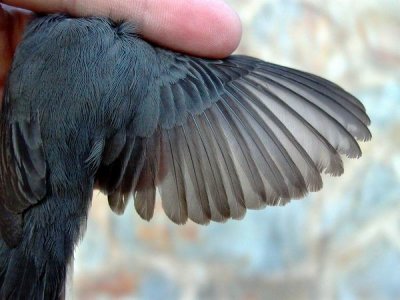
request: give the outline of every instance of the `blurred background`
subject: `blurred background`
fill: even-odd
[[[182,226],[173,225],[158,206],[154,219],[149,223],[141,220],[131,205],[122,217],[114,216],[103,196],[96,192],[88,223],[88,230],[76,253],[73,293],[76,299],[344,299],[400,299],[400,23],[400,1],[396,0],[230,0],[229,2],[240,14],[244,27],[243,39],[238,52],[318,74],[339,84],[362,100],[372,120],[373,141],[361,145],[364,154],[361,160],[345,161],[345,174],[339,178],[324,177],[324,190],[299,201],[294,201],[284,207],[248,212],[244,220],[200,227],[192,223]]]

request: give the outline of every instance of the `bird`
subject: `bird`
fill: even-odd
[[[360,141],[371,140],[370,120],[362,103],[355,97],[337,85],[316,75],[241,55],[233,55],[223,59],[206,59],[164,49],[141,38],[134,24],[124,21],[116,22],[104,17],[73,17],[64,14],[36,15],[29,24],[15,54],[5,87],[1,110],[0,135],[0,299],[64,299],[67,268],[73,262],[74,248],[83,234],[94,189],[98,189],[107,195],[110,208],[117,214],[123,213],[130,199],[140,217],[149,221],[153,216],[156,198],[159,193],[164,212],[174,223],[183,224],[190,220],[199,224],[243,218],[247,209],[256,209],[283,204],[322,189],[322,173],[338,176],[343,173],[342,157],[357,158],[361,156]]]

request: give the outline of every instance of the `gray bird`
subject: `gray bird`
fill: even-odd
[[[246,210],[282,204],[322,188],[321,172],[337,176],[343,173],[341,154],[354,159],[362,154],[357,140],[365,141],[372,138],[368,128],[370,121],[362,104],[353,96],[333,83],[314,75],[245,56],[232,56],[222,60],[198,58],[162,49],[141,39],[132,24],[125,22],[117,23],[105,18],[73,18],[62,14],[36,17],[28,27],[16,53],[5,90],[0,123],[0,299],[63,299],[65,290],[66,270],[72,259],[75,246],[84,230],[94,187],[107,194],[111,209],[119,214],[124,212],[129,198],[133,195],[136,212],[145,220],[150,220],[153,215],[157,190],[159,191],[165,213],[174,223],[183,224],[189,219],[200,224],[243,218]]]

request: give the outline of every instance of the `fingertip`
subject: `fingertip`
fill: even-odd
[[[233,53],[237,48],[241,40],[242,34],[242,24],[239,15],[228,5],[224,1],[225,9],[225,13],[221,15],[222,21],[219,26],[216,27],[213,34],[216,42],[214,43],[215,47],[210,49],[208,56],[216,58],[223,58]]]
[[[145,37],[150,39],[163,46],[182,52],[197,56],[213,58],[223,58],[231,54],[237,47],[240,41],[242,32],[242,27],[240,19],[237,13],[223,0],[170,0],[164,2],[164,5],[157,5],[154,11],[150,14],[153,18],[148,18],[147,29],[152,29],[145,33]],[[160,16],[160,18],[154,18],[155,16]],[[162,12],[158,11],[162,8]],[[173,11],[174,13],[167,13]]]

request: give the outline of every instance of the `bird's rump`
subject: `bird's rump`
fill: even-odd
[[[362,155],[357,140],[365,141],[372,137],[367,127],[370,121],[361,102],[338,86],[317,76],[243,56],[232,56],[224,60],[210,60],[179,55],[155,47],[158,64],[151,85],[152,92],[148,93],[139,106],[133,124],[135,136],[129,134],[133,129],[119,131],[105,143],[106,157],[100,167],[98,175],[100,186],[108,195],[111,208],[118,213],[122,213],[130,196],[134,197],[136,210],[143,219],[150,220],[153,215],[157,188],[160,193],[163,207],[168,217],[179,225],[190,219],[196,223],[205,224],[211,221],[223,221],[229,218],[241,219],[247,208],[255,209],[270,205],[286,204],[290,199],[303,197],[307,192],[319,190],[322,186],[321,172],[339,176],[344,171],[340,154],[353,158]],[[117,175],[111,177],[110,170]]]

